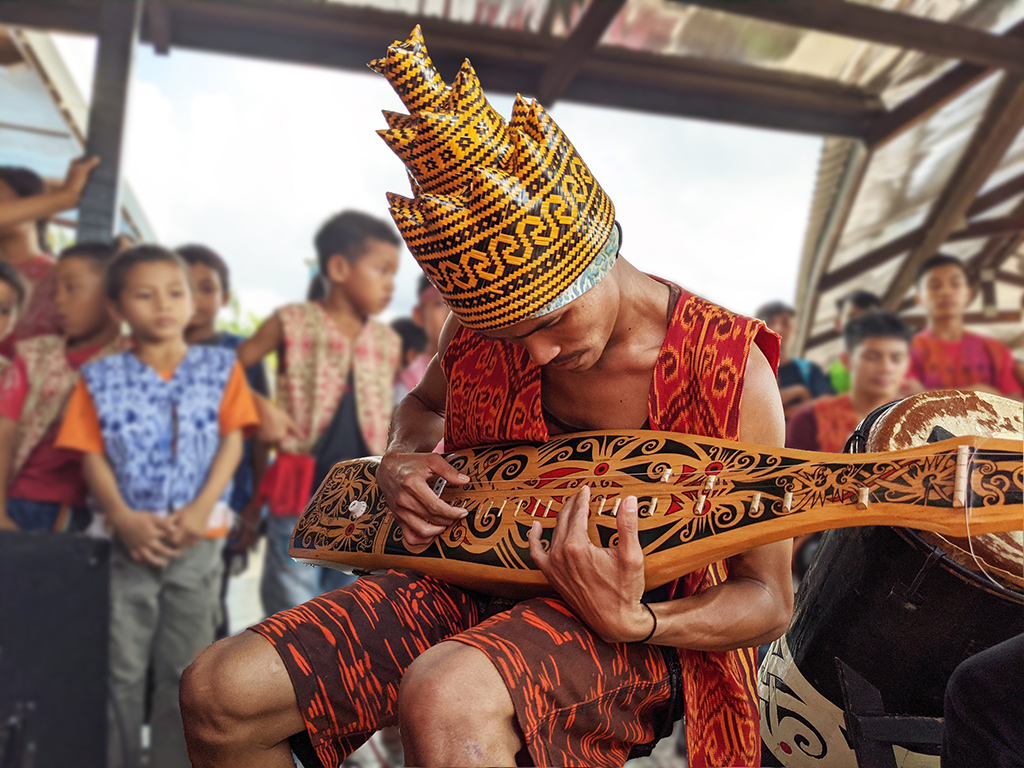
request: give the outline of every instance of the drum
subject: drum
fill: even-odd
[[[758,674],[765,765],[856,767],[856,756],[846,740],[841,691],[834,660],[840,658],[881,691],[886,713],[942,717],[944,689],[951,673],[961,660],[1024,631],[1024,536],[1021,531],[960,539],[907,529],[868,527],[826,531],[815,559],[797,595],[793,621],[787,634],[772,644]],[[948,412],[921,415],[917,423],[894,424],[883,408],[866,419],[847,447],[854,452],[896,450],[955,435],[978,434],[1021,439],[1021,405],[1001,398],[964,393],[964,397],[980,398],[983,411],[991,405],[994,418],[960,422]],[[939,765],[934,747],[906,745],[894,747],[900,766]]]

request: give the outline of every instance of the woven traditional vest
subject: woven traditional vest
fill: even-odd
[[[393,406],[392,389],[400,358],[401,341],[389,327],[372,319],[365,323],[360,334],[354,341],[344,335],[319,304],[308,302],[285,306],[276,311],[284,329],[285,349],[285,366],[278,378],[278,399],[281,406],[294,420],[302,433],[302,438],[289,438],[280,446],[286,453],[309,454],[333,418],[346,390],[350,369],[354,379],[358,421],[367,447],[373,454],[382,454],[386,447]]]
[[[62,417],[67,402],[79,378],[79,372],[68,364],[66,354],[66,343],[64,337],[56,335],[46,335],[18,342],[16,352],[25,364],[28,386],[28,392],[19,422],[17,444],[11,478],[15,477],[55,422]],[[125,349],[128,343],[127,337],[119,337],[105,346],[92,358],[95,360]]]
[[[739,431],[739,407],[746,360],[752,344],[757,344],[775,370],[778,363],[779,341],[760,321],[743,318],[684,291],[677,302],[654,372],[648,408],[651,429],[737,440]],[[544,441],[549,437],[541,409],[541,370],[522,347],[492,340],[462,328],[449,345],[442,361],[448,384],[445,429],[445,449],[509,442]],[[760,765],[759,715],[756,693],[756,648],[728,652],[708,652],[679,649],[683,668],[688,747],[691,765]],[[688,575],[676,585],[675,595],[690,596],[722,582],[728,574],[724,561]]]
[[[813,404],[816,426],[816,439],[819,451],[839,453],[843,451],[850,435],[854,432],[860,421],[854,412],[849,394],[819,398]]]
[[[125,502],[131,509],[159,513],[176,510],[192,502],[201,491],[220,445],[220,407],[237,356],[230,350],[194,346],[189,349],[170,381],[165,381],[151,368],[128,351],[83,366],[82,375],[98,414],[106,454]],[[230,482],[220,498],[227,501],[231,490]]]

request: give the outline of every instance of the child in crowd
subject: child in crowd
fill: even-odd
[[[0,341],[7,337],[13,330],[27,298],[27,288],[24,279],[15,267],[4,261],[0,261]],[[0,374],[9,365],[10,361],[7,357],[0,356]]]
[[[103,273],[115,253],[111,244],[80,244],[66,249],[58,259],[55,273],[57,286],[56,311],[64,334],[39,336],[18,342],[15,359],[0,381],[0,528],[46,531],[61,530],[82,531],[92,519],[86,506],[87,490],[82,475],[80,454],[54,445],[66,402],[77,382],[81,365],[124,348],[117,323],[107,309],[103,287]]]
[[[426,346],[422,353],[411,362],[405,362],[395,385],[395,406],[422,380],[429,363],[437,353],[439,337],[450,310],[438,291],[429,281],[426,275],[421,275],[418,284],[418,301],[413,310],[413,321],[423,329],[426,337]]]
[[[230,276],[228,266],[222,257],[210,248],[200,245],[187,245],[175,249],[188,264],[194,295],[195,311],[186,329],[185,338],[190,345],[210,346],[234,351],[246,337],[218,329],[216,323],[219,312],[230,300]],[[266,469],[268,453],[267,445],[253,438],[245,440],[243,458],[234,476],[229,506],[237,516],[237,525],[224,552],[225,570],[221,593],[222,620],[218,629],[218,637],[227,636],[227,622],[226,589],[233,562],[237,558],[243,559],[258,539],[261,510],[255,494]],[[251,391],[264,397],[269,397],[269,389],[263,361],[246,369],[246,377]]]
[[[300,604],[328,590],[350,583],[348,574],[298,564],[288,556],[288,545],[295,524],[311,495],[336,462],[384,452],[392,410],[392,386],[399,364],[400,340],[389,327],[369,317],[383,311],[391,300],[401,241],[391,224],[358,212],[343,212],[326,221],[315,237],[320,273],[327,294],[322,301],[293,304],[278,309],[238,350],[239,359],[245,367],[257,363],[272,352],[278,351],[278,404],[289,414],[298,433],[284,439],[260,489],[269,506],[268,547],[261,589],[265,611],[271,614]]]
[[[890,313],[870,312],[850,321],[844,330],[845,352],[842,359],[850,372],[851,390],[845,394],[823,397],[798,409],[787,424],[787,447],[813,451],[842,452],[848,439],[862,419],[879,407],[899,398],[900,390],[910,365],[910,331],[900,318]]]
[[[801,404],[825,395],[834,394],[828,378],[818,365],[808,360],[791,357],[790,350],[794,328],[795,310],[783,302],[771,302],[757,309],[756,317],[762,321],[781,338],[781,354],[778,372],[778,383],[787,420]]]
[[[852,320],[872,311],[879,311],[882,307],[880,299],[874,294],[868,291],[856,290],[836,301],[837,313],[835,328],[842,334],[847,324]],[[844,361],[844,355],[832,363],[827,372],[830,383],[835,394],[843,394],[850,391],[851,384],[849,371]]]
[[[140,246],[121,253],[109,265],[104,290],[117,318],[130,327],[134,349],[86,364],[71,398],[57,444],[84,453],[84,475],[112,533],[110,666],[112,707],[109,754],[112,765],[137,768],[141,759],[141,728],[145,705],[147,669],[152,662],[153,678],[150,767],[156,768],[189,767],[178,705],[178,686],[182,671],[214,637],[214,597],[222,563],[221,552],[227,529],[231,479],[242,455],[243,433],[259,422],[243,371],[230,350],[187,345],[184,334],[194,312],[188,267],[178,254],[153,246]]]
[[[12,357],[15,341],[58,332],[58,320],[55,309],[54,258],[47,253],[46,230],[49,217],[59,212],[76,207],[89,175],[99,161],[92,159],[72,161],[63,184],[49,192],[42,178],[31,170],[0,165],[0,259],[17,268],[28,285],[28,300],[13,333],[0,341],[0,356]]]
[[[408,394],[412,387],[407,385],[405,374],[416,361],[423,356],[427,345],[427,338],[422,326],[409,317],[396,318],[391,323],[391,327],[398,335],[401,340],[401,368],[394,387],[394,407]]]
[[[916,300],[924,308],[927,318],[927,326],[912,339],[910,376],[928,389],[971,389],[1018,398],[1022,396],[1022,383],[1016,374],[1016,365],[1009,347],[996,340],[967,331],[964,326],[964,314],[974,295],[964,265],[957,257],[939,254],[926,261],[918,271]]]

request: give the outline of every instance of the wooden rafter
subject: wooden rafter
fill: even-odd
[[[818,291],[826,291],[857,277],[920,245],[927,231],[926,226],[922,226],[866,253],[854,260],[824,275],[818,283]],[[1024,192],[1024,175],[1014,178],[977,197],[968,210],[967,217],[977,216]]]
[[[564,93],[566,88],[581,68],[586,58],[590,55],[625,4],[627,0],[593,0],[582,17],[563,44],[549,61],[542,72],[536,91],[538,100],[547,107],[551,107]]]
[[[991,175],[1024,125],[1024,78],[1007,74],[996,90],[979,125],[951,177],[949,183],[935,202],[924,228],[925,234],[921,242],[912,251],[882,297],[883,306],[890,309],[898,305],[912,285],[916,271],[922,263],[935,254],[962,221],[986,181]]]
[[[600,106],[633,109],[822,135],[859,137],[883,110],[880,100],[855,88],[825,79],[694,57],[669,56],[601,45],[588,56],[562,94],[563,99]],[[364,71],[366,62],[380,55],[386,42],[405,38],[416,19],[406,14],[336,3],[291,3],[251,0],[162,0],[171,16],[171,46],[282,61]],[[465,57],[470,57],[482,82],[495,92],[532,94],[563,40],[527,32],[427,18],[422,21],[432,58],[443,74],[452,78]],[[96,0],[0,0],[0,23],[94,33]],[[143,40],[148,40],[149,30],[143,28]]]
[[[145,7],[145,20],[147,32],[156,52],[161,55],[169,55],[171,44],[171,34],[170,27],[171,23],[170,14],[163,0],[146,0]]]
[[[675,0],[714,9],[721,12],[929,53],[935,55],[1024,74],[1024,41],[988,33],[957,24],[938,21],[900,12],[880,9],[859,3],[839,0],[698,0]]]
[[[949,241],[960,241],[992,236],[1010,234],[1024,231],[1024,215],[1017,214],[999,218],[987,219],[972,223],[950,235]]]

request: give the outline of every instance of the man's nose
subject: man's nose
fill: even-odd
[[[529,339],[524,344],[532,361],[539,366],[544,366],[556,357],[560,352],[560,346],[538,339]]]

